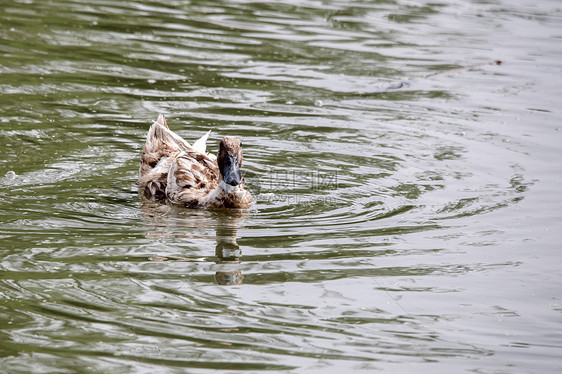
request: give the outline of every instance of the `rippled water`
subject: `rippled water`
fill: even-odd
[[[560,270],[561,179],[562,9],[558,1],[488,2],[451,0],[423,5],[409,1],[295,1],[274,2],[229,1],[7,1],[0,3],[0,239],[0,372],[208,372],[216,370],[325,373],[358,371],[557,372],[562,368],[562,276]],[[135,185],[140,151],[149,126],[159,113],[167,114],[169,126],[190,141],[213,129],[209,148],[215,150],[224,134],[243,138],[246,181],[258,203],[249,212],[212,212],[186,209],[140,200]]]

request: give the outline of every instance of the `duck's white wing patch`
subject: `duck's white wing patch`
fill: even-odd
[[[206,151],[206,143],[211,132],[211,130],[209,130],[209,131],[194,143],[193,142],[192,148],[201,153],[205,153]]]

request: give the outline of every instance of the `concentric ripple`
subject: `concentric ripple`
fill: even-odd
[[[556,372],[560,367],[560,293],[559,248],[560,122],[560,7],[555,1],[493,3],[454,1],[419,4],[407,1],[282,1],[270,2],[58,0],[53,1],[11,0],[0,3],[0,233],[0,372],[201,373],[220,371],[328,373],[390,371]],[[162,112],[173,130],[191,141],[212,129],[208,150],[216,151],[220,137],[233,134],[243,139],[245,183],[257,202],[249,211],[225,212],[193,210],[139,198],[135,185],[139,155],[148,126]]]

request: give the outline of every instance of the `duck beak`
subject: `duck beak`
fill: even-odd
[[[232,156],[227,154],[225,160],[222,172],[224,182],[232,186],[236,186],[242,184],[242,178],[238,161],[238,155]]]

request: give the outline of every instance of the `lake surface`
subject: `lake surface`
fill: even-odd
[[[553,373],[562,371],[562,200],[562,4],[558,1],[439,1],[424,5],[406,0],[348,2],[344,1],[23,1],[4,0],[0,5],[0,373],[128,373],[291,372],[297,373],[402,372]],[[141,200],[136,190],[139,157],[148,128],[160,112],[166,115],[171,128],[191,142],[212,129],[208,149],[216,152],[221,136],[234,135],[243,138],[245,182],[257,201],[250,211],[208,212]]]

